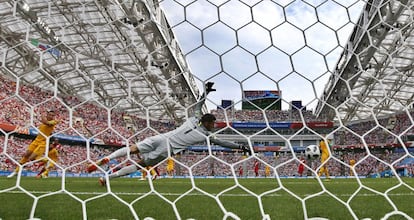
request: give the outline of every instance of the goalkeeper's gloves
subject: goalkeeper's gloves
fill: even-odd
[[[214,84],[214,82],[207,82],[205,85],[207,94],[210,92],[215,91],[217,90],[212,88]]]
[[[242,150],[244,155],[248,154],[249,156],[252,155],[252,152],[251,152],[249,147],[248,146],[240,145],[240,149]]]

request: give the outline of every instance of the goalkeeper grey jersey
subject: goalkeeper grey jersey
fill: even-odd
[[[183,124],[179,127],[172,131],[165,133],[164,136],[168,139],[167,141],[173,152],[175,154],[183,150],[191,145],[202,143],[207,141],[207,138],[211,133],[203,127],[198,124],[198,119],[195,117],[191,117]]]
[[[216,144],[224,147],[237,149],[240,147],[238,144],[228,141],[220,140],[213,137],[210,132],[203,126],[199,124],[199,119],[195,117],[191,117],[183,124],[179,127],[172,131],[147,138],[141,142],[137,143],[138,148],[141,156],[147,166],[152,166],[156,164],[164,159],[169,156],[169,150],[171,154],[176,154],[184,150],[189,146],[202,143],[207,142],[208,138],[210,139],[210,143]]]
[[[175,154],[187,148],[188,146],[202,143],[207,142],[207,138],[209,138],[210,142],[224,147],[235,148],[239,148],[239,145],[235,143],[227,141],[219,140],[211,136],[211,132],[209,131],[203,126],[199,124],[199,120],[195,117],[190,117],[186,122],[176,129],[163,135],[168,139],[169,145]]]
[[[219,145],[224,147],[236,149],[240,147],[238,144],[228,141],[220,140],[216,139],[206,128],[199,123],[199,119],[201,116],[201,110],[205,100],[203,94],[200,101],[196,104],[194,117],[190,117],[186,122],[174,130],[166,133],[147,138],[141,142],[137,143],[138,148],[141,156],[147,166],[151,166],[156,164],[170,155],[168,154],[176,154],[184,150],[191,145],[200,144],[206,142],[209,138],[210,143]]]

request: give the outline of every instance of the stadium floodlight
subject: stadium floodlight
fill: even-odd
[[[137,21],[141,23],[144,21],[145,21],[145,17],[142,14],[138,9],[137,3],[134,3],[133,8],[132,6],[132,11]]]
[[[30,6],[25,2],[23,2],[23,4],[22,9],[27,12],[31,11],[30,10]]]
[[[169,62],[164,60],[155,60],[151,61],[151,66],[157,67],[163,69],[169,66]]]

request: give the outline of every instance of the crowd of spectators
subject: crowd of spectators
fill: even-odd
[[[77,97],[66,95],[55,96],[51,91],[43,90],[34,86],[21,84],[17,90],[15,81],[0,77],[2,88],[0,92],[0,123],[8,123],[22,128],[37,127],[39,123],[38,117],[47,109],[55,109],[58,113],[56,117],[61,123],[55,128],[55,132],[70,135],[82,136],[86,139],[95,138],[112,143],[121,143],[127,139],[141,140],[147,136],[167,132],[176,126],[174,122],[160,122],[153,120],[148,121],[135,115],[129,115],[114,108],[108,108],[95,101],[81,101]],[[366,144],[391,144],[397,142],[397,137],[404,133],[414,133],[411,119],[414,115],[414,110],[409,117],[405,111],[387,118],[380,118],[376,120],[369,120],[350,124],[335,131],[334,135],[335,145],[362,145],[364,140]],[[218,121],[237,121],[262,122],[266,120],[273,122],[300,122],[303,118],[306,122],[321,121],[310,111],[288,110],[227,110],[212,110]],[[33,115],[30,114],[33,108]]]
[[[282,153],[273,156],[260,153],[255,157],[245,157],[239,154],[218,152],[212,155],[205,153],[195,153],[189,152],[175,158],[184,166],[178,165],[177,175],[190,175],[191,170],[192,175],[211,176],[226,176],[237,175],[240,168],[244,170],[242,175],[250,176],[254,176],[254,163],[257,159],[260,164],[259,172],[260,176],[265,176],[265,166],[271,167],[271,175],[274,174],[273,167],[279,177],[298,176],[299,159],[304,156],[302,153],[298,153],[295,158],[291,153]],[[331,176],[351,176],[351,167],[348,162],[352,159],[356,161],[355,171],[358,176],[368,176],[380,173],[386,170],[390,170],[398,164],[399,159],[403,158],[405,153],[394,153],[386,151],[379,151],[374,153],[350,152],[344,154],[336,152],[328,161],[327,165]],[[307,175],[314,176],[321,165],[320,160],[307,160]],[[413,164],[409,170],[413,172],[414,168]],[[160,167],[164,167],[163,163]],[[234,173],[232,172],[232,166]]]
[[[236,174],[240,167],[245,170],[244,175],[251,175],[253,172],[253,165],[256,158],[261,162],[261,174],[264,175],[264,167],[268,166],[276,168],[278,176],[296,176],[299,163],[298,158],[303,157],[303,153],[298,153],[297,158],[289,153],[282,153],[272,156],[267,156],[261,152],[256,157],[247,158],[239,153],[215,152],[211,155],[205,152],[186,152],[173,157],[180,163],[176,163],[176,174],[186,176],[190,175],[201,176],[226,176],[233,175],[232,166]],[[360,175],[367,175],[380,172],[388,169],[405,155],[402,153],[393,153],[390,151],[378,151],[375,153],[350,152],[346,153],[334,152],[333,158],[328,161],[328,168],[332,176],[347,176],[350,172],[349,166],[344,165],[352,159],[357,160],[356,172]],[[87,147],[84,145],[75,145],[61,144],[59,151],[60,155],[59,166],[67,172],[78,173],[84,172],[85,168],[89,161],[87,159]],[[0,135],[0,142],[1,146],[7,146],[4,151],[0,148],[0,170],[12,171],[16,166],[16,159],[22,156],[31,139],[28,139],[10,136],[6,145],[4,143],[5,137]],[[89,153],[91,160],[95,160],[113,151],[113,148],[105,148],[94,146],[89,146]],[[308,166],[316,171],[320,165],[318,160],[308,161]],[[165,174],[166,163],[159,164],[161,174]],[[122,162],[125,158],[120,158],[117,162]],[[26,169],[33,169],[34,167],[30,165]]]
[[[132,138],[133,141],[141,140],[147,136],[165,132],[174,128],[174,123],[159,122],[151,119],[148,126],[147,120],[134,115],[128,115],[113,108],[106,108],[97,102],[93,101],[82,102],[76,97],[64,95],[55,97],[50,91],[40,89],[30,85],[21,85],[16,95],[16,82],[0,77],[3,87],[0,91],[0,123],[10,124],[16,126],[20,129],[27,129],[30,127],[38,127],[40,120],[40,115],[49,109],[53,109],[57,113],[55,118],[61,122],[55,127],[55,133],[58,133],[73,136],[80,136],[86,139],[92,138],[101,140],[106,143],[111,143],[118,145]],[[32,119],[31,110],[33,108],[33,121]]]
[[[342,128],[335,132],[334,137],[335,141],[335,145],[352,146],[359,146],[363,145],[363,140],[368,145],[372,145],[381,146],[394,144],[399,142],[397,137],[404,137],[405,134],[414,134],[414,127],[412,127],[413,123],[410,119],[414,117],[414,110],[408,116],[406,112],[401,112],[386,118],[377,118],[378,123],[374,120],[369,120],[351,124],[346,127],[347,128]],[[403,139],[400,140],[404,141]]]
[[[66,169],[66,172],[79,173],[84,172],[86,167],[88,163],[87,156],[87,150],[86,146],[82,145],[69,145],[60,143],[61,147],[58,149],[59,155],[59,160],[58,164],[62,169]],[[18,161],[25,152],[28,146],[32,140],[30,139],[14,137],[15,136],[9,136],[6,146],[6,148],[0,148],[0,170],[7,171],[12,171],[17,165]],[[96,160],[109,153],[114,149],[91,146],[89,153],[91,160]],[[25,168],[28,170],[36,170],[36,163],[31,163]],[[1,146],[4,146],[5,138],[4,136],[0,136],[0,142]]]
[[[153,120],[147,120],[134,115],[130,115],[115,108],[108,108],[95,101],[81,101],[77,97],[65,95],[61,96],[56,96],[51,92],[29,85],[19,85],[18,90],[14,81],[0,77],[0,81],[3,85],[0,91],[0,123],[15,125],[20,129],[34,128],[38,126],[40,114],[49,109],[54,109],[57,113],[57,118],[60,122],[55,129],[56,133],[72,136],[82,136],[85,140],[92,138],[101,140],[107,145],[122,146],[126,141],[133,142],[142,140],[146,137],[171,130],[176,126],[174,122],[161,122]],[[334,134],[335,145],[362,145],[362,138],[368,144],[382,144],[395,143],[396,137],[405,132],[412,132],[412,111],[410,117],[404,112],[387,118],[381,118],[376,121],[372,120],[351,124],[344,128],[337,129]],[[236,154],[217,153],[209,156],[204,153],[187,153],[179,156],[179,161],[186,165],[180,171],[180,175],[199,175],[232,175],[232,167],[236,170],[241,166],[247,170],[243,173],[248,173],[252,170],[254,158],[247,160],[243,164],[239,162],[244,157]],[[212,113],[216,115],[218,121],[243,121],[256,122],[271,121],[284,122],[307,121],[322,121],[313,115],[311,111],[302,111],[294,110],[284,111],[270,110],[266,111],[254,110],[213,110]],[[59,150],[61,155],[61,166],[69,172],[82,173],[87,162],[87,149],[84,145],[65,145]],[[6,146],[4,154],[0,152],[0,170],[12,170],[16,165],[12,162],[23,154],[31,140],[15,137],[10,134],[7,145],[3,144],[6,137],[0,136],[1,146]],[[299,161],[291,156],[282,154],[277,156],[263,156],[259,159],[264,163],[276,168],[278,175],[295,175]],[[357,160],[363,160],[358,166],[358,173],[365,174],[369,171],[386,169],[387,165],[377,160],[383,156],[363,153],[354,153],[340,157],[345,164],[352,157]],[[328,165],[333,176],[347,174],[347,167],[335,160],[330,160]],[[105,154],[106,155],[113,150],[93,145],[90,149],[90,158],[94,160]],[[316,169],[319,165],[315,161],[310,166]],[[402,155],[394,154],[397,158]]]
[[[277,155],[271,156],[262,153],[258,153],[255,157],[247,157],[239,153],[215,152],[211,155],[206,152],[191,152],[187,151],[182,154],[175,155],[174,159],[179,162],[175,164],[175,174],[181,176],[228,176],[237,175],[240,168],[244,170],[244,175],[253,176],[253,165],[255,160],[259,160],[260,164],[260,175],[264,177],[264,167],[269,166],[275,169],[278,176],[296,176],[300,158],[304,156],[303,153],[297,153],[296,158],[290,153],[278,153]],[[335,152],[327,165],[331,176],[346,176],[350,175],[350,170],[349,161],[353,158],[357,163],[355,170],[358,175],[366,176],[388,170],[393,166],[397,165],[399,160],[404,157],[404,153],[394,153],[386,150],[373,153],[361,152]],[[90,161],[87,158],[87,147],[84,145],[75,145],[61,144],[59,151],[59,155],[58,170],[64,169],[68,173],[80,173],[85,172],[85,168]],[[0,170],[7,171],[11,171],[17,166],[16,161],[24,152],[31,139],[28,139],[10,136],[7,143],[4,151],[0,148]],[[91,145],[89,148],[89,153],[91,160],[96,160],[112,152],[115,148],[104,148]],[[312,160],[307,162],[307,166],[315,171],[319,169],[320,164],[319,160]],[[166,175],[166,161],[158,165],[161,175]],[[36,170],[36,163],[26,166],[25,169],[32,170]],[[5,137],[0,135],[0,144],[4,146]],[[118,159],[116,163],[120,163],[127,159],[126,157]],[[308,175],[312,175],[311,170],[309,169]],[[409,170],[414,170],[413,167]]]
[[[231,110],[215,109],[210,112],[215,115],[218,121],[225,121],[250,122],[262,122],[266,120],[273,122],[273,121],[282,122],[295,122],[302,121],[302,115],[305,122],[319,121],[323,121],[323,119],[318,118],[310,111],[303,111],[295,109],[293,110],[268,110],[264,111],[260,110]]]

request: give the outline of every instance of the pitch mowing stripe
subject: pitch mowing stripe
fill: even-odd
[[[99,195],[107,193],[108,192],[72,192],[72,194],[77,195]],[[111,192],[114,194],[118,195],[137,196],[141,196],[146,194],[148,193],[139,193],[119,192]],[[225,197],[249,197],[253,195],[249,194],[223,194],[220,196]],[[386,194],[389,196],[414,196],[414,192],[409,192],[411,193],[398,193]],[[30,193],[35,194],[42,194],[55,193],[55,191],[29,191]],[[183,194],[179,193],[160,193],[161,195],[166,196],[180,196]],[[279,197],[286,196],[286,194],[278,194],[273,193],[265,196],[266,197]],[[190,194],[186,194],[186,196],[204,196],[207,194],[199,193],[188,193]],[[366,196],[364,197],[378,196],[378,194],[373,194],[375,193],[369,194],[366,193],[362,194],[358,194],[358,196]],[[2,193],[21,194],[25,194],[24,192],[20,191],[7,191]],[[335,196],[344,197],[348,197],[352,195],[353,194],[340,194],[342,195],[337,195]],[[314,194],[306,194],[302,196],[308,196]],[[210,193],[210,195],[216,196],[217,194]],[[149,194],[149,196],[153,196],[156,194]],[[60,194],[68,194],[66,193],[60,192],[62,193],[57,193]],[[324,196],[329,196],[327,195],[321,195]],[[320,194],[318,197],[321,196]]]

